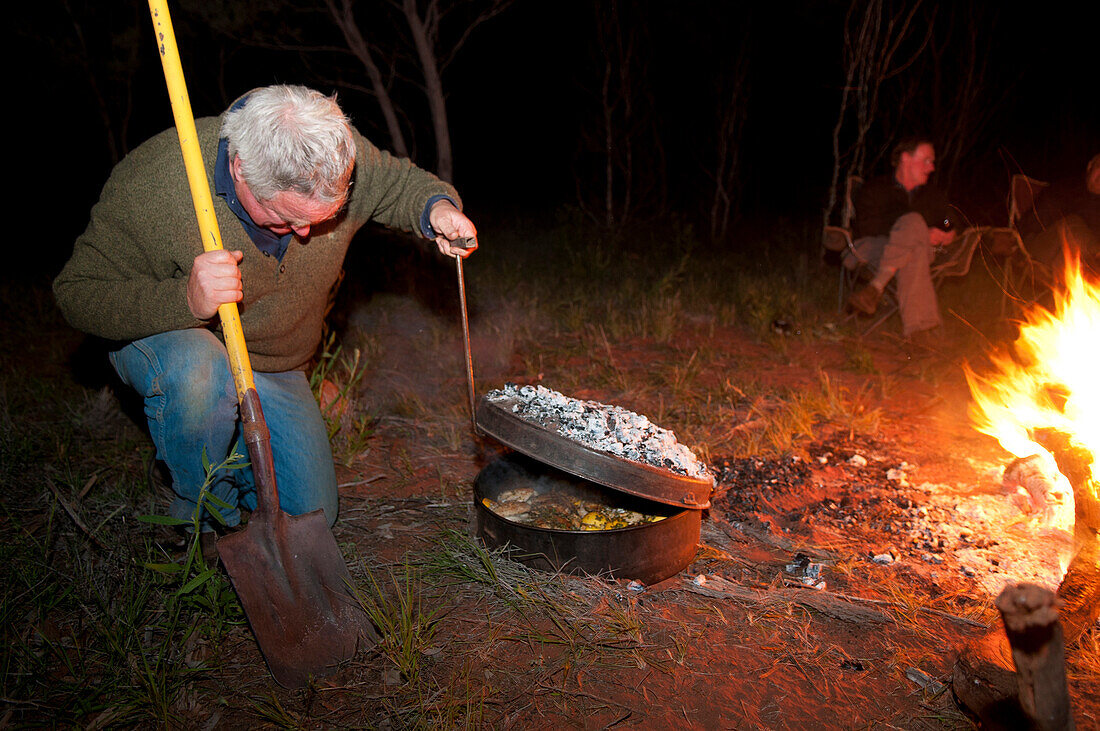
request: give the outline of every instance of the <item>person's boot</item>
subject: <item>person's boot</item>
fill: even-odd
[[[189,552],[195,535],[183,526],[176,526],[171,536],[157,541],[159,547],[172,562],[184,562]],[[207,565],[215,565],[219,559],[216,548],[217,535],[214,530],[200,532],[198,547]]]
[[[868,315],[873,315],[876,311],[883,293],[871,285],[866,285],[849,296],[847,303],[850,308]]]
[[[200,550],[203,558],[207,565],[216,565],[218,561],[218,555],[216,547],[217,535],[214,531],[206,531],[200,533]]]

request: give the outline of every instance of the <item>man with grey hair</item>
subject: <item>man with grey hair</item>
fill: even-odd
[[[221,117],[198,119],[196,124],[225,249],[203,252],[175,129],[167,130],[138,147],[115,167],[67,264],[54,282],[55,298],[68,321],[78,329],[117,343],[108,357],[120,378],[141,396],[158,457],[170,471],[175,495],[169,514],[186,521],[193,517],[206,475],[202,460],[216,464],[235,451],[243,455],[235,389],[216,313],[220,304],[237,301],[256,384],[269,427],[282,508],[293,516],[321,508],[332,525],[337,515],[336,477],[326,429],[304,372],[320,343],[323,317],[353,235],[369,220],[434,239],[442,254],[464,257],[473,251],[452,245],[459,238],[476,239],[476,228],[462,212],[455,188],[409,162],[381,151],[353,129],[334,99],[299,85],[258,88],[238,99]],[[253,509],[257,503],[250,469],[244,468],[214,474],[211,492],[229,508],[219,508],[220,520],[201,512],[203,534],[240,523],[240,508]]]

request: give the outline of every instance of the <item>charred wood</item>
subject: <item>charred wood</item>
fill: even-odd
[[[993,632],[963,648],[955,664],[953,678],[953,689],[960,704],[980,717],[984,728],[995,729],[1038,728],[1056,728],[1032,724],[1021,724],[1020,717],[1025,713],[1019,691],[1018,675],[1013,669],[1013,655],[1006,634],[999,632]],[[1077,640],[1100,616],[1100,542],[1093,533],[1070,564],[1057,593],[1061,605],[1059,628],[1059,655],[1064,657],[1064,645],[1073,646]]]
[[[1071,645],[1100,618],[1100,539],[1093,533],[1080,548],[1070,564],[1057,593],[1064,605],[1061,612],[1061,622],[1066,642]]]
[[[1092,473],[1093,455],[1087,448],[1076,442],[1066,433],[1053,429],[1040,429],[1035,431],[1033,438],[1053,455],[1060,471],[1067,477],[1074,491],[1079,540],[1082,527],[1094,532],[1100,531],[1100,500],[1098,496],[1100,485]]]
[[[1052,454],[1059,469],[1072,486],[1075,503],[1075,541],[1078,547],[1056,594],[1035,586],[1021,592],[1020,587],[1007,588],[997,601],[1005,620],[1007,636],[995,631],[964,649],[955,664],[953,686],[958,701],[980,717],[984,727],[995,729],[1022,728],[1073,728],[1065,682],[1064,656],[1066,644],[1071,646],[1100,616],[1100,502],[1097,498],[1099,484],[1092,472],[1093,454],[1066,434],[1055,429],[1039,429],[1032,437]],[[1033,588],[1046,594],[1035,595]]]
[[[952,689],[959,704],[980,719],[982,728],[991,731],[1026,728],[1021,722],[1023,715],[1017,696],[1017,683],[1007,639],[1002,632],[991,632],[962,648],[953,668]]]
[[[1100,617],[1100,501],[1097,496],[1100,491],[1100,484],[1092,472],[1093,454],[1065,433],[1054,429],[1036,430],[1034,438],[1053,455],[1060,471],[1067,477],[1073,489],[1076,509],[1075,540],[1079,549],[1070,564],[1058,590],[1058,595],[1064,604],[1061,614],[1061,622],[1067,643],[1071,644]]]
[[[1018,702],[1034,728],[1043,731],[1074,728],[1065,673],[1065,646],[1062,626],[1059,620],[1059,612],[1062,602],[1053,592],[1038,585],[1025,583],[1007,587],[999,596],[996,603],[1001,613],[1016,670]]]

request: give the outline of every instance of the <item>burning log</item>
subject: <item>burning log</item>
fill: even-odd
[[[1005,625],[1005,633],[992,632],[972,643],[961,652],[954,667],[952,684],[956,697],[962,705],[978,715],[984,729],[1074,729],[1065,672],[1065,645],[1069,637],[1075,639],[1088,625],[1063,626],[1060,610],[1067,605],[1061,595],[1066,586],[1064,582],[1058,594],[1033,584],[1021,584],[1007,587],[996,601]],[[1076,615],[1080,619],[1082,603],[1096,602],[1095,587],[1100,584],[1096,561],[1098,553],[1093,543],[1091,583],[1094,588],[1092,596],[1077,595],[1075,603]],[[1021,724],[1021,715],[1028,721]]]
[[[1092,472],[1094,457],[1089,449],[1076,441],[1069,435],[1059,430],[1047,428],[1034,430],[1035,440],[1052,454],[1060,472],[1066,477],[1073,489],[1075,504],[1077,533],[1079,538],[1087,539],[1089,535],[1081,536],[1082,531],[1094,534],[1100,530],[1100,500],[1098,496],[1100,486]]]
[[[1035,584],[1020,584],[1007,587],[999,596],[996,603],[1001,613],[1016,669],[1019,705],[1037,730],[1074,729],[1065,672],[1065,657],[1063,632],[1058,613],[1063,602],[1052,592]]]
[[[1007,588],[998,599],[1008,635],[992,632],[972,643],[961,651],[954,668],[952,685],[959,702],[980,717],[984,727],[992,729],[1018,728],[1020,711],[1027,713],[1029,695],[1042,712],[1048,712],[1053,703],[1057,681],[1050,679],[1060,673],[1064,685],[1064,646],[1075,642],[1100,616],[1100,541],[1093,532],[1070,564],[1056,597],[1047,590],[1042,590],[1051,600],[1048,606],[1061,608],[1043,611],[1045,604],[1033,599],[1016,599]],[[1073,728],[1055,724],[1043,725],[1029,713],[1036,728]],[[1015,625],[1022,625],[1021,637],[1010,644]],[[1004,616],[1005,603],[1020,616]],[[1051,620],[1044,629],[1042,620]]]
[[[1072,643],[1091,626],[1095,623],[1100,615],[1100,541],[1094,535],[1078,552],[1070,564],[1066,574],[1058,590],[1058,596],[1064,604],[1062,615],[1062,624],[1067,642]]]
[[[1100,617],[1100,501],[1097,497],[1099,485],[1092,472],[1093,456],[1089,450],[1061,431],[1050,429],[1036,430],[1036,440],[1052,454],[1061,473],[1067,477],[1073,489],[1076,511],[1075,535],[1078,551],[1069,565],[1058,590],[1058,595],[1063,603],[1062,623],[1067,641],[1072,643]]]
[[[1015,683],[1007,661],[1007,641],[1000,633],[988,635],[965,650],[956,664],[954,686],[958,699],[981,716],[986,725],[1015,724],[1001,713],[1011,705],[1029,707],[1041,716],[1049,710],[1041,704],[1063,700],[1065,691],[1055,687],[1051,665],[1062,666],[1063,642],[1071,644],[1100,616],[1100,505],[1093,453],[1100,453],[1100,395],[1094,371],[1100,340],[1100,285],[1085,278],[1077,262],[1067,262],[1065,286],[1056,292],[1053,312],[1036,306],[1029,311],[1011,348],[989,354],[995,371],[983,376],[966,370],[974,400],[971,411],[977,429],[996,438],[1006,450],[1026,461],[1046,450],[1039,459],[1023,464],[1019,459],[1005,482],[1043,518],[1057,519],[1046,527],[1071,532],[1077,554],[1070,562],[1057,594],[1034,595],[1020,587],[1008,590],[997,602],[1004,615],[1020,683]],[[1041,461],[1049,462],[1051,457],[1072,488],[1075,509],[1069,510],[1069,492],[1056,486],[1062,478],[1044,477],[1032,469]],[[1032,718],[1039,728],[1070,727],[1050,725],[1058,715]],[[1066,708],[1065,724],[1072,723]]]
[[[971,643],[960,652],[953,669],[952,687],[959,704],[979,716],[983,728],[995,730],[1019,727],[1020,709],[1017,697],[1017,685],[1011,659],[1011,652],[1004,633],[992,632]]]
[[[1078,549],[1056,593],[1030,584],[1007,588],[996,601],[1005,623],[1007,637],[993,632],[960,652],[954,671],[953,686],[959,702],[979,715],[988,728],[1017,728],[1020,711],[1026,713],[1035,729],[1072,728],[1064,670],[1064,646],[1072,643],[1100,617],[1100,509],[1097,499],[1097,481],[1092,477],[1092,454],[1057,429],[1036,430],[1037,440],[1049,451],[1073,488],[1076,507],[1075,537]],[[1031,493],[1039,478],[1019,459],[1012,469],[1023,470],[1014,478]]]

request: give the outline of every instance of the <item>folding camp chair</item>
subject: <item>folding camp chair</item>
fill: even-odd
[[[840,259],[838,282],[838,312],[843,312],[848,297],[863,280],[868,280],[874,275],[870,263],[856,249],[852,232],[852,223],[856,216],[854,196],[864,181],[860,176],[848,176],[846,183],[844,205],[841,212],[841,226],[826,225],[823,229],[823,245],[827,251],[837,252]],[[886,317],[879,318],[861,334],[869,334],[898,309],[898,304],[895,280],[891,280],[884,291],[880,306],[882,312],[888,313]],[[857,313],[850,313],[844,318],[845,322],[855,318]]]
[[[846,254],[851,255],[857,263],[862,259],[855,248],[852,232],[852,221],[856,218],[853,200],[855,193],[864,180],[858,176],[848,176],[846,183],[844,204],[841,211],[841,222],[839,226],[828,225],[824,226],[822,243],[826,251],[836,252],[840,261],[838,284],[838,313],[844,309],[847,296],[854,288],[859,276],[858,267],[850,268],[845,265]]]
[[[991,236],[994,229],[990,227],[971,227],[961,232],[952,243],[942,248],[933,261],[930,270],[933,287],[938,294],[941,285],[946,278],[965,277],[969,272],[974,254],[980,244]],[[861,335],[868,335],[878,328],[899,310],[899,304],[894,287],[895,280],[891,280],[879,309],[872,323],[862,330]]]
[[[838,286],[838,312],[843,310],[848,294],[852,292],[861,280],[874,276],[869,264],[855,248],[851,225],[857,214],[853,203],[854,196],[863,180],[857,176],[850,176],[847,182],[840,226],[824,226],[823,245],[827,251],[839,252],[842,257],[847,253],[846,261],[841,262]],[[939,252],[930,269],[933,285],[937,292],[945,278],[965,276],[969,271],[973,256],[979,244],[984,240],[990,241],[998,230],[991,227],[971,227],[960,233],[952,243]],[[892,279],[884,291],[880,305],[873,321],[861,331],[861,335],[867,335],[874,331],[899,310],[896,287],[896,279]],[[857,315],[851,312],[845,320],[853,319]]]

